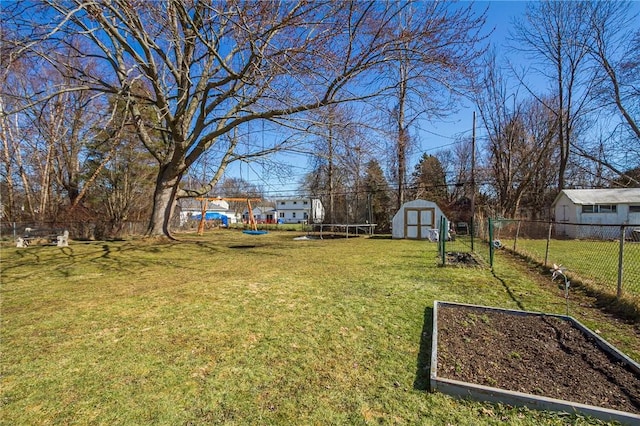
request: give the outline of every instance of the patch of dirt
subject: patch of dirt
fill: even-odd
[[[474,258],[472,253],[468,252],[446,252],[446,265],[468,266],[479,266],[479,262]]]
[[[593,339],[567,321],[551,316],[521,316],[479,308],[462,306],[439,306],[438,311],[438,376],[508,390],[527,393],[633,413],[640,414],[640,375],[602,350]]]

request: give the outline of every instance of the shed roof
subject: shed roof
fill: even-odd
[[[556,199],[553,204],[555,205],[559,198],[563,193],[575,204],[579,205],[602,204],[625,204],[640,203],[640,188],[615,188],[611,189],[568,189],[562,190]]]

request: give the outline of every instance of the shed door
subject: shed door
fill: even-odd
[[[405,208],[405,238],[412,239],[425,239],[429,237],[429,230],[435,227],[435,208]]]

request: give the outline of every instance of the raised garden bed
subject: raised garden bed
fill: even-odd
[[[442,302],[435,302],[434,311],[430,388],[452,395],[512,405],[524,405],[530,408],[581,413],[605,420],[616,420],[624,424],[640,424],[640,366],[571,317]]]

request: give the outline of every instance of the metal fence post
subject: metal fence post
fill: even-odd
[[[517,228],[514,240],[513,250],[516,251],[517,251],[517,242],[519,234],[520,228],[522,221],[520,220],[518,220]]]
[[[489,250],[490,268],[493,269],[494,263],[494,253],[493,232],[493,222],[492,218],[489,218],[488,220],[489,246]]]
[[[620,299],[622,295],[622,290],[623,268],[624,247],[625,233],[625,225],[621,225],[620,230],[619,256],[618,263],[617,295],[617,299]]]
[[[544,266],[547,266],[548,264],[549,249],[551,236],[552,232],[552,228],[553,222],[549,222],[548,233],[546,244],[545,255]]]
[[[444,266],[446,263],[446,257],[445,253],[446,249],[446,240],[445,223],[446,221],[444,216],[441,216],[439,227],[439,242],[442,265]]]
[[[474,237],[475,231],[475,219],[473,215],[473,211],[472,209],[472,214],[469,225],[469,231],[471,239],[470,238],[471,250],[473,253],[474,249],[474,241],[475,235]]]

